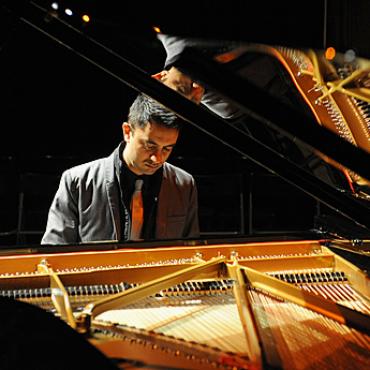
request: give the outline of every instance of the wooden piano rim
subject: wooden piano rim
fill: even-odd
[[[223,253],[227,256],[235,254],[248,250],[247,256],[261,256],[261,250],[263,247],[263,257],[274,256],[281,256],[313,254],[319,255],[322,250],[322,242],[317,240],[305,240],[301,241],[255,242],[252,243],[202,245],[190,246],[180,246],[156,248],[129,248],[99,251],[93,251],[89,250],[77,252],[71,252],[24,254],[19,254],[0,256],[0,274],[18,273],[18,274],[35,272],[39,263],[45,259],[55,271],[89,266],[90,267],[116,266],[121,264],[126,265],[139,265],[142,260],[146,261],[146,266],[159,261],[171,261],[198,257],[207,260],[212,257],[216,257]]]

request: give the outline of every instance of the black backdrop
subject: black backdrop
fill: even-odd
[[[121,137],[120,125],[135,94],[132,90],[62,47],[54,41],[2,11],[1,16],[1,38],[0,69],[2,104],[0,115],[3,131],[1,135],[0,155],[87,155],[93,158],[108,153]],[[80,27],[80,16],[86,12],[91,15],[91,23],[81,29],[106,44],[149,73],[157,72],[162,68],[165,58],[164,48],[156,39],[152,27],[156,25],[161,27],[162,31],[186,36],[250,41],[290,46],[322,48],[326,39],[326,45],[335,45],[341,52],[353,47],[365,56],[370,48],[367,38],[369,25],[370,1],[359,1],[352,7],[349,1],[311,1],[307,6],[298,7],[297,1],[261,2],[257,4],[251,1],[187,1],[183,7],[174,8],[173,2],[165,1],[141,3],[133,1],[129,2],[80,0],[76,1],[59,1],[60,15],[75,25]],[[74,12],[72,17],[63,16],[63,10],[69,6]],[[49,7],[52,1],[37,0]]]

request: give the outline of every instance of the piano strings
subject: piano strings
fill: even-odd
[[[281,359],[283,368],[296,369],[305,369],[328,368],[328,363],[332,369],[346,369],[353,368],[364,369],[369,367],[370,361],[368,354],[370,349],[370,340],[369,336],[326,317],[292,303],[280,301],[274,298],[258,292],[250,292],[255,305],[254,309],[257,315],[262,317],[266,326],[264,329],[270,332]]]
[[[34,268],[40,260],[47,259],[50,266],[56,265],[55,269],[64,285],[76,318],[86,306],[103,298],[126,292],[158,277],[224,255],[228,265],[233,262],[271,276],[335,303],[348,307],[369,316],[369,302],[367,297],[356,284],[366,278],[356,269],[345,263],[318,241],[280,242],[255,244],[170,247],[147,250],[120,250],[106,253],[102,251],[72,254],[60,254],[4,257],[0,274],[1,295],[31,303],[57,314],[52,304],[50,283],[47,276]],[[90,331],[92,341],[98,339],[97,347],[108,355],[123,357],[135,352],[135,358],[166,366],[177,366],[184,360],[189,368],[200,369],[221,366],[225,361],[229,364],[226,368],[244,369],[251,366],[246,333],[240,315],[240,304],[234,295],[234,286],[240,283],[229,277],[228,270],[220,265],[217,271],[212,271],[211,276],[203,275],[141,298],[133,303],[113,306],[92,319]],[[257,323],[257,329],[264,355],[271,366],[293,369],[305,369],[317,367],[331,369],[349,368],[352,363],[360,364],[364,368],[370,367],[369,348],[369,336],[361,329],[356,329],[314,311],[247,285],[245,289],[253,315]],[[152,357],[145,358],[148,347]]]

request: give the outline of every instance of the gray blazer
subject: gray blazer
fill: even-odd
[[[123,233],[121,229],[120,214],[120,195],[117,180],[115,174],[114,157],[119,150],[118,148],[108,157],[100,159],[68,169],[62,175],[60,184],[49,211],[46,230],[40,244],[66,244],[82,242],[114,240],[120,240]],[[156,221],[156,239],[168,239],[195,238],[199,237],[198,210],[197,190],[194,179],[189,173],[168,163],[163,164],[163,177],[158,202]]]

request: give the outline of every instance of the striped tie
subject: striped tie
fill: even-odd
[[[144,213],[143,204],[142,192],[143,180],[138,178],[135,183],[135,189],[131,201],[131,233],[130,240],[140,240],[141,232],[143,224],[143,217]]]

